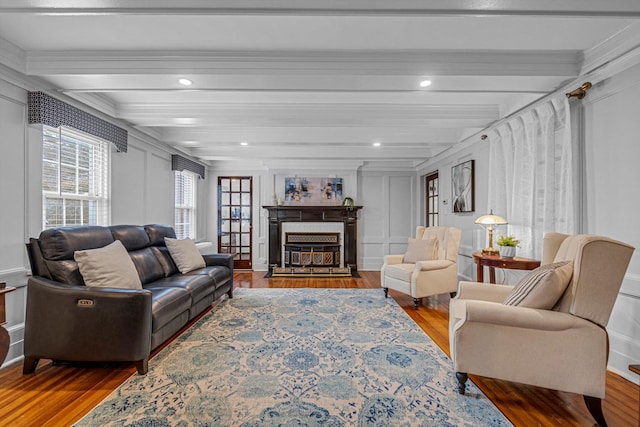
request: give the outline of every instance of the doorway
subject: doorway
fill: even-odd
[[[218,177],[218,253],[229,253],[234,254],[234,269],[252,269],[252,177]]]
[[[426,227],[439,226],[439,190],[438,173],[437,171],[426,176],[426,195],[425,199],[426,203],[426,219],[425,223]]]

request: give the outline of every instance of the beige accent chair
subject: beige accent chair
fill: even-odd
[[[472,282],[460,282],[457,297],[451,300],[449,329],[450,349],[458,382],[458,392],[464,395],[467,373],[569,392],[582,394],[589,411],[600,426],[606,426],[600,400],[605,397],[605,382],[609,345],[606,327],[634,248],[626,244],[603,237],[588,235],[571,236],[557,233],[550,233],[544,236],[542,264],[573,260],[573,275],[563,295],[551,310],[544,310],[501,304],[513,288],[509,286],[484,284]]]
[[[416,231],[416,240],[437,238],[437,253],[435,259],[410,263],[404,263],[404,255],[386,255],[381,271],[381,286],[384,290],[386,298],[388,296],[388,290],[391,289],[413,296],[414,308],[417,309],[421,298],[448,292],[453,296],[457,290],[457,259],[461,236],[461,230],[453,227],[431,227],[417,226]]]

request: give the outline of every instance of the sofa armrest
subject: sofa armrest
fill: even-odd
[[[399,255],[385,255],[384,258],[384,264],[391,265],[397,264],[401,264],[403,261],[404,257],[403,253]]]
[[[514,306],[509,306],[498,303],[484,301],[468,300],[464,302],[464,313],[456,313],[463,314],[462,318],[467,322],[483,323],[525,329],[531,329],[547,331],[563,331],[576,327],[578,323],[583,323],[588,321],[566,313],[553,311]]]
[[[458,287],[457,299],[478,300],[502,303],[513,289],[513,286],[492,284],[476,282],[460,281]]]
[[[33,277],[28,279],[24,345],[25,358],[35,359],[42,358],[67,361],[140,361],[148,358],[151,348],[152,316],[152,295],[150,291],[144,290],[88,287],[68,285],[39,277]]]
[[[429,260],[425,261],[418,261],[415,265],[415,271],[428,271],[439,270],[448,268],[454,264],[453,262],[446,260]]]
[[[203,257],[207,266],[223,266],[228,267],[233,274],[233,269],[234,263],[232,254],[204,254]]]

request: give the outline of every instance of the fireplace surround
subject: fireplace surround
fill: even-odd
[[[350,267],[353,271],[357,270],[357,213],[363,206],[344,207],[340,206],[262,206],[269,212],[269,266],[271,271],[274,266],[283,266],[283,224],[289,222],[337,222],[343,224],[343,258],[345,267]]]

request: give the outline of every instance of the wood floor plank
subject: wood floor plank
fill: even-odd
[[[35,374],[22,376],[20,363],[0,370],[0,426],[39,426],[54,427],[71,425],[89,411],[130,376],[137,375],[133,364],[116,364],[92,366],[53,366],[49,361],[41,361]],[[470,376],[471,380],[484,392],[515,426],[528,426],[556,427],[595,426],[583,402],[583,396],[487,378]],[[234,282],[238,288],[370,288],[379,289],[379,272],[360,271],[360,278],[319,279],[299,278],[264,278],[265,272],[234,272]],[[418,310],[414,310],[412,298],[390,290],[390,295],[445,353],[449,354],[448,333],[448,294],[424,299]],[[614,373],[608,371],[606,395],[603,405],[605,416],[610,427],[639,426],[639,395],[638,386]]]

